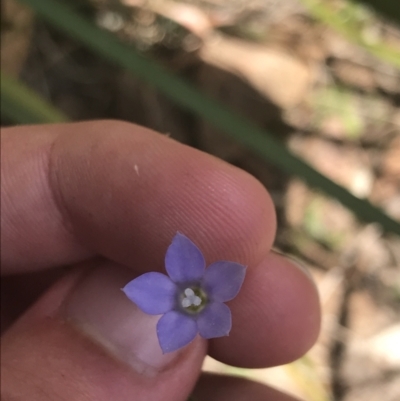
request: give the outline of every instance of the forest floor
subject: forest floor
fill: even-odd
[[[400,71],[389,58],[365,48],[400,50],[400,29],[379,17],[368,9],[338,0],[323,1],[325,7],[338,17],[331,23],[315,18],[314,6],[322,2],[305,0],[195,0],[191,1],[93,0],[85,10],[103,28],[114,32],[174,72],[185,77],[207,93],[266,129],[318,170],[357,196],[368,199],[395,219],[400,220]],[[398,401],[400,397],[400,238],[383,234],[377,225],[360,223],[347,209],[296,179],[291,178],[202,121],[182,111],[154,90],[117,68],[104,62],[78,44],[60,35],[47,25],[35,20],[30,12],[12,4],[9,18],[25,28],[16,32],[9,28],[2,47],[2,67],[14,73],[18,72],[25,82],[62,110],[73,120],[101,118],[117,118],[145,125],[226,160],[248,171],[260,180],[272,194],[277,209],[279,225],[275,248],[294,256],[310,269],[320,293],[323,313],[322,329],[319,341],[304,358],[285,367],[256,370],[235,369],[207,359],[204,369],[241,375],[270,384],[310,401]],[[357,34],[345,35],[339,28],[350,24]]]

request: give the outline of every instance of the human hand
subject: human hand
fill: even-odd
[[[250,175],[220,160],[141,127],[122,122],[98,121],[72,124],[16,127],[2,130],[2,167],[1,264],[3,279],[3,327],[9,326],[2,339],[2,400],[147,401],[185,401],[193,391],[195,401],[223,401],[260,400],[289,401],[294,399],[265,386],[241,379],[201,374],[202,361],[207,352],[214,358],[234,366],[256,368],[283,364],[300,357],[314,342],[318,334],[320,318],[317,291],[308,275],[291,261],[270,251],[275,233],[275,217],[273,205],[265,189]],[[223,259],[238,262],[248,266],[246,277],[240,293],[229,305],[232,311],[233,325],[230,336],[206,341],[198,337],[187,347],[172,353],[162,355],[155,332],[157,317],[143,314],[120,290],[129,280],[147,271],[163,271],[164,253],[177,230],[189,236],[204,252],[208,263]],[[27,311],[22,312],[38,294],[43,294]]]

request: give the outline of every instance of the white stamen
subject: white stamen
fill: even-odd
[[[194,291],[190,288],[186,288],[184,292],[184,293],[186,296],[187,297],[191,297],[195,295]]]
[[[181,302],[182,307],[187,308],[191,306],[200,306],[202,302],[202,299],[198,296],[195,293],[192,288],[186,288],[184,291],[184,296]]]
[[[191,301],[187,298],[183,298],[185,299],[182,299],[181,303],[182,307],[186,308],[191,306]]]

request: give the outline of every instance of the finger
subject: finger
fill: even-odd
[[[203,250],[209,262],[219,259],[234,260],[251,266],[258,263],[270,248],[275,232],[275,214],[270,198],[262,186],[248,174],[215,158],[146,129],[128,123],[102,121],[98,122],[57,125],[21,127],[4,130],[2,137],[2,230],[2,267],[5,272],[27,271],[82,260],[94,254],[99,254],[144,272],[150,264],[162,269],[165,250],[177,231],[186,234]]]
[[[209,353],[215,358],[230,365],[246,367],[261,367],[278,365],[286,363],[296,359],[306,352],[314,343],[318,335],[320,323],[320,311],[316,289],[309,277],[296,264],[282,256],[272,253],[256,268],[248,270],[244,285],[237,298],[233,301],[228,303],[232,311],[233,319],[233,327],[229,336],[210,341]],[[24,283],[23,291],[16,286],[6,289],[2,294],[4,304],[15,304],[15,294],[24,294],[24,298],[32,292],[31,280]],[[103,298],[100,292],[95,298]],[[115,326],[124,323],[116,321]],[[12,317],[17,316],[14,309]],[[18,308],[16,312],[21,312],[22,308]],[[2,307],[2,313],[7,310]],[[129,280],[121,284],[124,286]],[[123,295],[118,293],[119,298]]]
[[[179,352],[163,355],[158,345],[155,330],[157,317],[145,315],[126,299],[120,289],[132,276],[132,270],[106,263],[88,270],[83,266],[54,286],[24,315],[5,334],[2,340],[2,382],[1,391],[2,399],[41,401],[48,400],[73,401],[124,401],[128,400],[143,401],[185,401],[191,391],[198,376],[206,349],[204,341],[198,340]]]
[[[67,269],[62,267],[44,271],[39,271],[18,275],[13,275],[2,277],[0,295],[1,293],[1,333],[5,330],[43,294],[51,285],[65,274]]]
[[[296,399],[281,392],[259,383],[242,378],[230,376],[211,374],[203,374],[196,385],[192,398],[193,401],[246,401],[250,400],[255,401],[296,401]]]
[[[220,361],[233,366],[255,368],[284,364],[298,358],[312,346],[318,336],[320,320],[318,297],[315,287],[306,273],[289,260],[280,255],[270,253],[260,265],[249,271],[238,297],[228,304],[232,311],[232,329],[229,335],[209,341],[209,354]],[[101,282],[104,287],[98,287],[96,275],[92,285],[93,277],[89,276],[82,286],[83,293],[77,291],[74,296],[69,298],[70,305],[68,311],[79,325],[84,328],[88,334],[106,338],[106,342],[113,342],[113,335],[108,332],[109,326],[114,330],[126,327],[125,316],[117,312],[126,308],[136,310],[136,306],[126,302],[125,295],[119,290],[136,275],[132,271],[125,281],[121,280],[120,287],[114,283],[113,265],[110,265],[107,275]],[[134,336],[135,330],[130,327],[126,336]],[[150,317],[143,312],[143,317]],[[157,341],[154,346],[159,349]],[[153,337],[157,333],[154,328]],[[113,324],[107,323],[111,319]]]
[[[228,337],[223,337],[211,340],[209,350],[211,356],[229,365],[253,368],[279,365],[295,360],[304,354],[316,341],[320,327],[320,308],[317,290],[309,275],[294,262],[278,254],[271,252],[257,267],[248,270],[243,286],[239,294],[233,301],[228,303],[232,311],[233,321],[232,329]]]
[[[47,294],[7,332],[3,340],[3,379],[7,386],[2,388],[11,396],[23,398],[29,394],[33,395],[29,399],[43,399],[43,393],[50,394],[48,399],[58,399],[55,394],[65,394],[65,399],[119,400],[122,393],[124,401],[135,394],[135,399],[168,400],[164,394],[171,395],[171,399],[179,400],[182,395],[187,395],[200,369],[201,360],[205,353],[204,340],[197,337],[192,344],[176,353],[162,355],[156,336],[156,323],[159,317],[146,315],[127,299],[119,289],[136,274],[130,269],[123,268],[109,262],[105,262],[81,276],[73,276],[58,285]],[[290,357],[294,356],[293,345],[299,340],[293,335],[290,321],[294,317],[278,307],[278,316],[287,313],[287,320],[275,319],[278,327],[268,326],[268,319],[275,320],[261,313],[259,302],[248,302],[242,311],[233,304],[234,328],[238,326],[236,333],[220,342],[211,343],[212,355],[222,360],[248,366],[270,364],[283,359],[274,348],[280,348],[284,358],[288,357],[284,348],[288,346]],[[274,255],[265,261],[271,273],[270,279],[280,288],[291,281],[274,281],[275,271],[282,270],[278,277],[290,275],[294,282],[308,280],[306,275],[295,267],[285,263]],[[248,281],[247,288],[239,305],[244,305],[257,287],[266,288],[265,277],[257,273]],[[264,336],[268,333],[268,341],[253,332],[255,319],[261,320],[256,326]],[[286,290],[299,294],[296,284],[292,283]],[[265,271],[265,264],[261,264],[253,272]],[[279,338],[285,330],[286,343]],[[271,307],[269,314],[274,315],[276,309]],[[303,326],[299,331],[306,337]],[[286,308],[295,307],[289,303]],[[246,311],[251,317],[245,317]]]

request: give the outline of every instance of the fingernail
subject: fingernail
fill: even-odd
[[[159,316],[148,315],[139,310],[137,306],[127,299],[121,290],[134,276],[130,270],[117,265],[107,263],[93,270],[76,286],[67,299],[62,311],[64,317],[112,353],[116,357],[132,366],[140,374],[154,375],[171,363],[179,353],[163,354],[156,334],[156,326]]]

